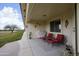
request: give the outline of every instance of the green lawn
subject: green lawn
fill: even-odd
[[[20,40],[22,36],[24,31],[18,31],[11,33],[13,32],[7,31],[0,31],[0,47],[1,47],[6,44],[6,43],[15,41]]]

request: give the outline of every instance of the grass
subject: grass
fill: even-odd
[[[13,32],[7,31],[2,31],[4,32],[0,31],[0,47],[1,47],[7,43],[15,41],[20,40],[22,36],[24,31],[20,30],[22,31],[18,31],[11,33]]]

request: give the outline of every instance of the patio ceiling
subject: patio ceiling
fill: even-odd
[[[25,3],[20,3],[20,5],[22,16],[24,24],[25,26],[26,14],[26,10],[27,4]]]
[[[28,14],[29,15],[27,15],[29,19],[29,21],[35,21],[33,20],[38,21],[38,20],[42,21],[52,19],[52,17],[54,17],[60,15],[64,13],[66,13],[70,11],[71,11],[74,6],[74,4],[62,3],[64,4],[60,3],[62,4],[58,3],[31,3],[30,5],[29,3]]]

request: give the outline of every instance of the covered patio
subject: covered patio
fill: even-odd
[[[25,31],[27,31],[27,39],[29,39],[29,35],[31,32],[31,35],[32,39],[30,41],[38,41],[38,43],[39,45],[39,43],[41,40],[39,42],[39,37],[43,36],[44,34],[43,35],[44,32],[51,33],[54,35],[55,38],[57,35],[58,34],[63,34],[65,36],[65,40],[67,40],[66,44],[69,45],[73,47],[73,51],[75,55],[76,52],[75,47],[75,4],[71,3],[73,4],[65,3],[62,4],[58,3],[60,4],[52,3],[48,4],[47,2],[46,4],[40,3],[42,4],[36,3],[31,3],[30,5],[30,3],[25,5],[23,4],[20,5],[24,7],[23,9],[22,7],[22,12],[23,14],[26,13],[26,16],[24,16]],[[57,21],[59,22],[55,24],[56,21]],[[48,49],[50,49],[49,46]],[[24,11],[25,10],[27,11]],[[35,40],[37,39],[38,40]]]

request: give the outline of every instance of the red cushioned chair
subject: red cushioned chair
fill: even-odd
[[[52,40],[53,38],[53,34],[52,33],[48,33],[47,37],[45,38],[48,40]]]
[[[57,34],[57,37],[55,39],[49,40],[50,39],[47,40],[49,44],[50,43],[62,43],[64,40],[64,35],[60,34]]]
[[[41,38],[44,40],[51,40],[53,38],[53,34],[52,33],[48,33],[48,34]]]

